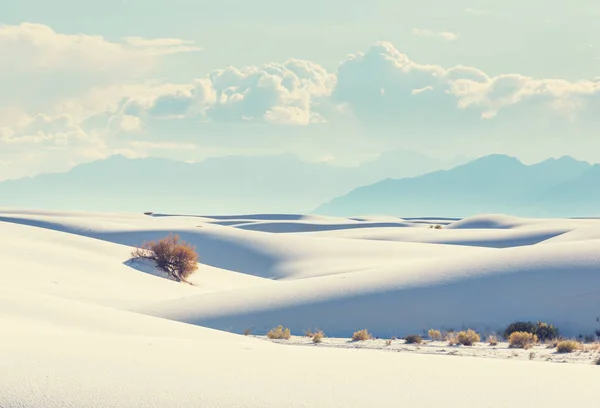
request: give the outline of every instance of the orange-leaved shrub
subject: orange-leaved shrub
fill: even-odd
[[[187,282],[187,278],[198,269],[198,257],[194,247],[183,241],[176,235],[171,234],[162,240],[146,242],[140,247],[134,249],[131,254],[133,258],[141,258],[153,260],[157,267],[167,273],[178,281],[183,282]]]

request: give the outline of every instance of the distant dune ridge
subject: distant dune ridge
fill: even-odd
[[[516,394],[523,404],[548,407],[568,406],[575,400],[588,406],[597,400],[597,368],[589,364],[561,364],[364,350],[279,345],[237,334],[249,331],[260,335],[281,324],[299,336],[308,328],[322,328],[328,336],[347,337],[364,328],[377,337],[402,336],[435,328],[439,330],[473,328],[484,334],[500,330],[515,320],[542,320],[557,325],[566,336],[589,335],[600,329],[600,273],[600,219],[528,219],[502,215],[480,215],[460,220],[437,217],[418,219],[374,216],[340,217],[264,214],[217,216],[181,216],[162,214],[91,213],[0,209],[0,323],[5,327],[0,350],[0,406],[5,407],[226,407],[241,408],[301,407],[394,406],[460,406],[465,399],[494,408],[513,407]],[[128,259],[133,246],[168,235],[175,232],[198,249],[201,264],[187,286],[162,277],[150,263]],[[461,373],[461,388],[448,379],[448,373]]]

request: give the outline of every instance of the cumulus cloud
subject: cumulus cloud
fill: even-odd
[[[4,91],[0,96],[0,161],[24,169],[62,169],[65,165],[118,152],[134,155],[160,151],[181,152],[191,158],[192,146],[202,146],[202,151],[215,151],[233,146],[248,149],[279,149],[290,146],[291,140],[298,149],[328,143],[327,152],[341,157],[335,146],[349,145],[382,150],[388,149],[390,140],[376,142],[381,125],[390,126],[394,144],[417,140],[440,139],[451,130],[457,134],[470,133],[482,139],[495,133],[514,133],[514,123],[546,123],[551,129],[559,120],[597,122],[600,109],[600,78],[576,82],[557,79],[534,78],[518,74],[490,75],[476,67],[462,66],[447,67],[414,61],[388,41],[375,43],[365,51],[347,55],[333,73],[316,63],[297,59],[243,67],[224,67],[185,83],[176,84],[149,79],[139,80],[165,54],[198,50],[193,43],[173,38],[151,39],[128,37],[120,42],[112,42],[98,36],[58,34],[46,26],[23,24],[18,26],[0,26],[0,55],[12,55],[7,64],[0,66],[0,84]],[[14,161],[16,156],[28,158]]]
[[[189,42],[175,39],[155,39],[149,40],[137,37],[118,42],[109,41],[101,36],[82,34],[62,34],[43,24],[24,23],[17,25],[0,25],[0,55],[9,57],[3,59],[0,65],[0,86],[3,91],[0,95],[0,118],[5,110],[20,110],[29,115],[54,111],[56,102],[73,97],[79,97],[91,88],[122,84],[137,80],[149,74],[161,56],[168,54],[195,51],[199,49]]]
[[[105,156],[108,152],[105,141],[98,133],[85,131],[79,123],[74,122],[72,118],[65,115],[54,117],[41,114],[33,118],[27,123],[21,126],[9,129],[0,129],[0,160],[4,161],[2,178],[31,175],[43,171],[56,171],[65,170],[76,164]]]
[[[122,108],[129,114],[143,118],[181,119],[194,117],[200,120],[219,122],[264,122],[284,124],[308,124],[326,121],[319,111],[319,104],[325,104],[335,85],[335,75],[329,73],[319,65],[305,61],[291,59],[282,64],[274,63],[257,66],[240,68],[229,67],[214,71],[188,85],[183,85],[155,93],[153,97],[131,97]]]
[[[564,114],[569,117],[591,108],[600,94],[600,81],[596,80],[572,82],[558,79],[537,79],[517,74],[506,74],[490,77],[484,72],[473,67],[459,66],[447,68],[438,65],[422,64],[413,61],[406,55],[398,51],[391,43],[381,42],[373,45],[367,52],[350,55],[341,64],[338,70],[338,81],[333,96],[338,103],[348,103],[354,113],[366,120],[389,121],[399,120],[408,121],[428,115],[439,119],[445,115],[464,118],[459,115],[471,115],[474,111],[480,118],[493,119],[501,110],[512,107],[535,105],[538,109],[551,115]]]
[[[448,41],[453,41],[459,39],[459,34],[451,32],[446,31],[442,31],[438,32],[432,30],[426,29],[422,29],[414,28],[412,31],[413,34],[417,36],[435,38],[439,38]]]

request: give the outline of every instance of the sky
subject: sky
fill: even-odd
[[[189,161],[224,155],[258,155],[291,152],[308,161],[326,161],[334,165],[354,165],[392,150],[413,150],[437,157],[476,157],[493,153],[511,154],[528,163],[565,155],[600,163],[600,6],[597,1],[509,0],[502,1],[477,0],[327,0],[284,1],[280,0],[169,0],[5,0],[0,3],[0,180],[65,170],[78,164],[120,153],[129,157],[159,156]]]

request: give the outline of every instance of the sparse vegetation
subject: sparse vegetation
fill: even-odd
[[[141,247],[134,249],[131,254],[134,259],[148,259],[154,261],[157,267],[168,274],[179,282],[186,282],[190,275],[198,269],[198,257],[194,247],[181,240],[177,235],[170,234],[167,238],[156,241],[145,242]]]
[[[599,365],[600,367],[600,357],[596,359],[594,363],[595,365]]]
[[[389,340],[386,340],[385,344],[386,346],[390,346],[391,345],[393,340],[391,339],[387,339]]]
[[[544,342],[548,340],[552,340],[558,338],[559,334],[559,330],[554,326],[550,324],[543,322],[539,322],[535,323],[531,322],[514,322],[507,327],[504,332],[504,338],[509,339],[511,334],[515,332],[523,332],[530,333],[536,335],[540,342]]]
[[[510,348],[521,348],[528,349],[532,347],[532,345],[538,342],[538,339],[536,335],[528,332],[514,332],[510,334],[508,341]]]
[[[153,215],[153,212],[144,212],[144,215],[149,216]]]
[[[458,344],[457,335],[453,332],[447,332],[445,335],[445,339],[448,343],[448,345],[452,346]]]
[[[322,340],[325,336],[323,332],[321,331],[319,331],[313,334],[312,339],[313,343],[317,344],[322,342]]]
[[[529,355],[529,360],[533,360],[535,357],[536,353],[534,352],[530,352]]]
[[[494,334],[489,334],[487,338],[487,343],[488,341],[489,345],[494,346],[498,345],[498,337]]]
[[[251,334],[252,330],[253,329],[245,329],[244,331],[244,335],[247,336]]]
[[[365,329],[354,332],[352,336],[352,341],[364,341],[372,339],[374,337],[366,330],[368,329]]]
[[[423,340],[421,336],[413,334],[405,336],[405,343],[408,344],[421,344]]]
[[[429,228],[432,229],[443,229],[442,225],[438,224],[436,225],[430,225]]]
[[[281,325],[276,328],[273,329],[267,333],[267,337],[270,339],[286,339],[286,340],[290,339],[291,335],[290,329],[289,328],[285,328],[285,330]]]
[[[304,336],[307,337],[313,337],[315,333],[313,333],[311,329],[307,329],[306,331],[305,329]]]
[[[582,349],[582,344],[574,340],[563,340],[558,343],[556,349],[558,353],[570,353]]]
[[[474,331],[475,330],[469,329],[466,331],[461,331],[457,334],[456,338],[457,342],[465,346],[471,346],[475,343],[480,341],[481,340],[479,334]]]
[[[442,339],[442,335],[440,331],[439,330],[431,329],[428,332],[428,334],[429,338],[435,341],[438,341]]]

